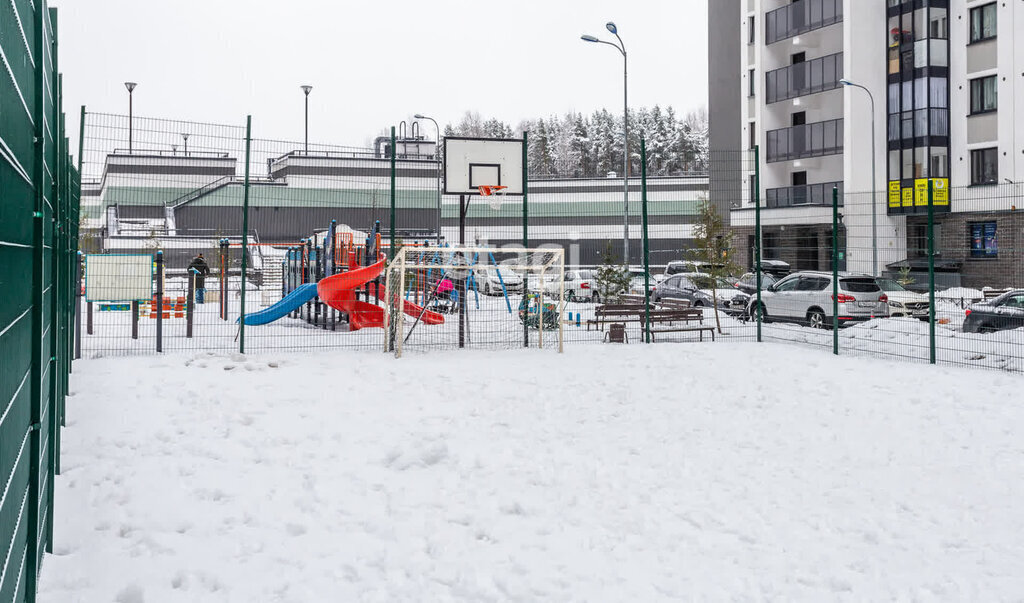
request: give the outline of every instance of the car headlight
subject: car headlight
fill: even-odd
[[[904,308],[904,304],[900,302],[896,301],[889,301],[889,306],[895,308]]]

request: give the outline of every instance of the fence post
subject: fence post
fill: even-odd
[[[219,243],[221,260],[220,283],[220,290],[219,303],[221,319],[227,322],[228,318],[228,274],[229,270],[228,239],[222,238]]]
[[[156,319],[156,352],[163,352],[162,339],[162,335],[164,307],[163,300],[164,290],[163,286],[164,268],[164,263],[163,252],[158,250],[156,253],[156,261],[157,281],[156,285],[157,295],[154,305],[157,312]]]
[[[929,287],[929,341],[930,363],[936,364],[935,309],[935,259],[934,236],[934,217],[933,180],[928,178],[928,215],[927,232]]]
[[[139,303],[137,300],[131,302],[131,331],[133,340],[138,340],[139,313]]]
[[[833,354],[839,355],[839,328],[838,305],[839,285],[838,268],[839,264],[838,235],[838,188],[833,186],[832,221],[832,286],[833,292],[832,296],[833,318]]]
[[[528,131],[523,131],[522,156],[522,180],[523,184],[522,205],[522,243],[524,250],[529,248],[528,229]],[[523,302],[526,306],[528,311],[529,302],[527,298],[529,289],[528,284],[529,272],[526,272],[523,277]],[[525,348],[529,348],[529,330],[525,320],[523,322],[523,344]]]
[[[245,354],[245,328],[246,306],[247,258],[247,238],[249,211],[250,179],[251,120],[251,114],[247,118],[246,130],[245,159],[242,228],[241,288],[240,297],[239,336],[239,353]]]
[[[190,339],[193,337],[193,321],[195,297],[195,269],[189,268],[187,276],[186,307],[186,337]]]
[[[644,300],[645,308],[644,337],[645,343],[651,343],[650,322],[650,313],[649,272],[650,268],[649,259],[648,216],[647,179],[646,141],[642,135],[640,142],[641,152],[641,196],[642,218],[643,263],[645,272],[644,281]]]
[[[762,267],[761,263],[762,253],[761,247],[762,243],[761,222],[759,166],[759,145],[754,146],[754,161],[755,165],[754,188],[755,223],[754,246],[756,291],[756,302],[755,306],[756,322],[756,342],[762,342],[763,307],[762,302]]]
[[[45,30],[44,21],[47,15],[44,2],[35,2],[33,18],[35,63],[33,76],[34,84],[34,103],[31,111],[34,124],[33,164],[34,208],[31,218],[33,238],[31,280],[31,324],[30,404],[28,425],[29,437],[29,476],[27,502],[26,586],[25,599],[34,602],[36,598],[39,563],[38,540],[40,518],[39,492],[40,480],[41,432],[40,420],[43,398],[42,382],[43,362],[42,344],[43,330],[43,305],[45,244],[44,235],[44,220],[46,204],[46,192],[43,185],[46,167],[45,68],[46,57],[53,55],[45,53]]]
[[[81,314],[82,280],[84,256],[79,249],[77,252],[76,272],[74,298],[74,303],[75,323],[73,332],[75,341],[75,359],[81,359]]]
[[[397,155],[396,138],[396,131],[393,125],[390,132],[391,138],[390,185],[390,214],[389,237],[390,247],[389,260],[393,260],[395,256],[396,232],[396,227],[395,223],[396,217],[396,159]]]

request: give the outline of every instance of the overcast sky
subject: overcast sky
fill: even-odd
[[[631,106],[673,105],[681,114],[707,103],[707,3],[703,0],[519,0],[511,3],[482,0],[381,0],[369,1],[309,0],[49,0],[59,11],[59,56],[72,137],[76,140],[80,104],[95,112],[127,113],[126,80],[139,82],[134,94],[135,115],[244,125],[245,114],[253,114],[254,137],[302,140],[303,116],[302,84],[310,83],[310,141],[362,146],[383,130],[419,112],[435,117],[441,125],[458,120],[467,109],[502,119],[515,127],[521,119],[571,111],[588,113],[602,106],[619,113],[622,106],[622,59],[612,47],[581,42],[582,33],[613,39],[604,27],[607,20],[615,21],[629,53],[629,98]],[[433,138],[433,125],[426,121],[422,131]]]

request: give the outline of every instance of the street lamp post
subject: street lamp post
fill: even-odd
[[[862,85],[854,83],[846,79],[839,80],[844,86],[860,88],[868,94],[871,108],[871,115],[872,179],[871,183],[872,197],[872,276],[878,276],[878,251],[877,228],[877,205],[876,198],[877,192],[876,169],[877,164],[876,157],[876,143],[875,139],[876,135],[875,120],[875,103],[871,91],[866,87]]]
[[[188,139],[190,135],[190,134],[186,133],[182,133],[181,136],[183,137],[184,145],[184,156],[186,156],[187,158],[188,152]]]
[[[617,32],[617,28],[614,22],[608,22],[605,27],[618,39],[618,44],[601,40],[595,36],[587,35],[581,36],[582,41],[610,45],[621,53],[624,61],[623,66],[624,125],[623,174],[623,184],[624,202],[623,215],[624,223],[623,246],[623,263],[629,265],[629,206],[628,191],[629,169],[629,139],[628,116],[628,68],[627,53],[623,41]]]
[[[138,84],[134,82],[125,82],[124,84],[129,93],[129,121],[128,146],[129,154],[132,154],[132,150],[133,144],[132,145],[133,131],[133,91]]]
[[[435,157],[437,161],[436,200],[437,222],[436,239],[439,247],[441,243],[441,174],[440,151],[440,132],[438,122],[431,117],[420,114],[415,114],[414,119],[426,119],[432,121],[435,126],[436,133],[435,142]]]
[[[308,156],[308,98],[310,93],[312,89],[312,85],[302,85],[301,88],[303,90],[305,97],[305,126],[304,149],[304,154]]]

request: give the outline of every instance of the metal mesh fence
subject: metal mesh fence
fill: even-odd
[[[92,252],[152,256],[152,284],[142,300],[85,299],[83,352],[88,355],[190,349],[260,350],[341,347],[382,349],[382,329],[352,328],[366,322],[325,300],[319,284],[329,277],[370,266],[399,247],[460,244],[507,253],[524,247],[562,249],[565,257],[565,344],[606,341],[608,325],[620,325],[629,341],[717,338],[798,342],[842,352],[1018,369],[1022,356],[1007,306],[991,307],[1003,319],[979,323],[991,304],[967,308],[1021,284],[1021,228],[1015,207],[1019,185],[940,189],[929,231],[926,188],[909,196],[847,192],[837,183],[764,190],[760,187],[757,151],[714,151],[698,163],[681,163],[677,172],[657,167],[642,145],[629,174],[588,174],[585,160],[571,178],[528,174],[527,195],[442,195],[437,145],[420,137],[381,136],[367,149],[259,139],[244,128],[88,113],[85,117],[85,204]],[[378,278],[363,284],[358,300],[380,306]]]
[[[3,62],[0,89],[0,299],[0,451],[0,600],[35,600],[36,580],[44,552],[52,550],[53,522],[53,476],[59,472],[59,428],[63,421],[63,404],[67,389],[73,326],[70,321],[75,279],[73,254],[77,247],[77,173],[71,165],[61,109],[62,81],[57,68],[57,14],[42,1],[15,0],[0,7],[0,58]]]
[[[764,338],[820,346],[842,354],[866,354],[903,360],[1018,370],[1024,370],[1024,258],[1021,251],[1023,224],[1017,208],[1021,192],[1019,184],[1006,184],[978,187],[928,188],[926,180],[910,195],[836,192],[834,209],[831,194],[799,206],[761,210],[763,256],[769,266],[783,261],[795,275],[770,274],[763,305],[769,324],[764,326]],[[839,275],[838,303],[833,309],[833,222],[836,234],[835,268]],[[830,330],[837,315],[841,328],[834,332]]]

